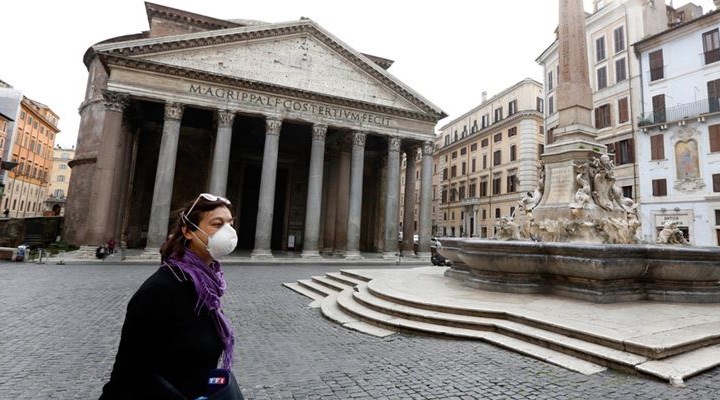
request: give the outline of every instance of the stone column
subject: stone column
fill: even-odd
[[[163,244],[167,237],[169,224],[168,223],[172,198],[175,167],[183,109],[183,105],[176,103],[166,103],[165,108],[165,115],[155,180],[146,247],[150,249],[157,249]]]
[[[350,137],[343,137],[340,141],[339,176],[338,177],[338,191],[336,215],[336,221],[334,247],[336,255],[344,256],[347,248],[349,202],[350,188],[351,155],[352,147],[352,142]]]
[[[265,141],[260,186],[258,210],[254,248],[251,254],[252,258],[272,258],[271,248],[270,250],[274,205],[274,201],[277,170],[277,164],[279,144],[279,139],[282,123],[281,119],[274,117],[266,117],[266,136]]]
[[[387,182],[385,216],[384,241],[384,258],[393,258],[397,257],[398,245],[398,221],[400,178],[400,146],[401,140],[397,137],[390,137],[388,143]]]
[[[310,164],[306,210],[305,224],[302,257],[320,257],[318,249],[321,208],[323,173],[325,145],[327,126],[320,124],[315,124],[313,127]]]
[[[363,182],[364,162],[364,154],[366,138],[366,133],[362,132],[353,132],[353,141],[351,167],[350,188],[348,222],[347,247],[346,258],[351,259],[356,259],[361,258],[359,247],[361,228]]]
[[[91,194],[88,213],[88,228],[85,239],[86,244],[95,246],[106,243],[114,234],[117,221],[117,211],[120,206],[115,195],[119,194],[115,189],[120,183],[119,179],[115,180],[118,170],[122,170],[123,155],[121,149],[124,140],[123,117],[128,101],[128,95],[107,91],[102,91],[105,109],[102,132],[95,170],[93,176]]]
[[[210,193],[221,196],[226,196],[226,190],[229,167],[232,133],[232,129],[235,113],[231,111],[221,110],[218,113],[218,124],[212,163],[209,190]]]
[[[418,253],[418,257],[430,257],[430,241],[432,233],[432,215],[431,211],[432,203],[432,164],[434,148],[434,144],[430,141],[423,142],[422,151],[421,182],[419,217],[419,230]]]
[[[406,151],[406,164],[405,187],[404,200],[403,223],[402,257],[407,257],[415,255],[413,246],[414,242],[414,215],[416,171],[416,166],[417,146],[411,146]]]
[[[327,200],[325,205],[326,209],[323,253],[332,253],[335,246],[335,241],[336,215],[338,204],[339,167],[339,159],[336,154],[337,150],[337,146],[332,146],[329,150],[328,191],[327,196]]]
[[[463,229],[464,231],[462,236],[467,238],[471,237],[470,230],[471,223],[470,216],[472,212],[472,206],[466,206],[463,210],[464,217],[463,224]]]

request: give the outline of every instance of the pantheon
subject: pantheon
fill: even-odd
[[[327,254],[357,259],[362,252],[384,253],[388,257],[398,254],[399,207],[405,210],[403,253],[412,250],[412,233],[419,233],[418,253],[429,253],[431,226],[433,127],[447,114],[386,71],[392,60],[358,52],[310,19],[279,23],[219,19],[145,2],[150,30],[106,40],[90,47],[83,58],[88,70],[86,96],[80,107],[81,120],[68,197],[64,235],[69,243],[96,246],[112,238],[123,241],[130,248],[158,249],[163,242],[179,208],[203,191],[225,196],[232,201],[239,240],[238,249],[257,257],[272,257],[272,251],[295,251],[309,257]],[[400,199],[402,160],[409,159],[405,171],[406,199]],[[417,216],[413,211],[417,200],[419,204]]]

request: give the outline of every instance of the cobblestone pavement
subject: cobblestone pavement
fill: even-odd
[[[476,341],[398,334],[385,338],[377,338],[345,329],[323,318],[317,309],[307,308],[309,300],[283,287],[280,283],[338,270],[338,266],[232,266],[225,268],[230,291],[223,301],[237,333],[235,372],[248,399],[631,399],[717,399],[720,386],[720,367],[688,380],[688,387],[679,390],[661,382],[611,371],[585,376]],[[45,265],[0,263],[0,399],[97,399],[112,366],[127,301],[140,284],[157,267],[118,265]]]

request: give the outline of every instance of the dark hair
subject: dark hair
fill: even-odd
[[[177,211],[177,219],[174,227],[170,235],[160,248],[161,258],[163,261],[168,259],[172,256],[183,257],[186,248],[188,244],[181,228],[186,227],[191,231],[195,231],[205,213],[222,206],[227,207],[232,212],[231,206],[222,200],[210,201],[200,195],[197,199],[186,203],[184,207]],[[190,214],[184,214],[192,207]],[[186,220],[192,222],[187,224]]]

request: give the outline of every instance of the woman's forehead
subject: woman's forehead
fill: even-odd
[[[223,220],[232,220],[232,215],[230,211],[227,207],[221,206],[207,212],[202,216],[202,220],[210,220],[214,219],[219,218]]]

